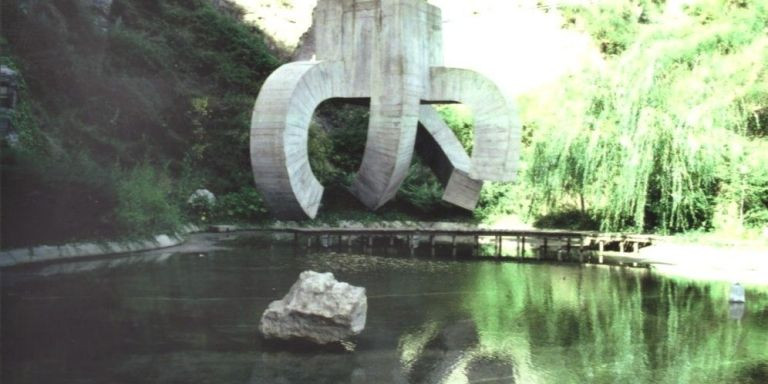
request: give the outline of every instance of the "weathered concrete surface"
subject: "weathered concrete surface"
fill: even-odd
[[[444,186],[443,200],[460,207],[470,210],[474,209],[478,201],[483,182],[479,180],[472,179],[468,176],[471,163],[470,159],[456,136],[441,118],[432,106],[424,105],[420,108],[419,125],[416,143],[416,152],[430,168]]]
[[[488,80],[473,71],[443,68],[441,11],[424,0],[319,0],[313,16],[313,27],[305,40],[311,45],[300,50],[302,57],[314,57],[317,61],[295,62],[279,68],[266,82],[256,102],[251,125],[251,158],[257,186],[265,196],[265,202],[279,218],[315,217],[323,191],[309,167],[307,152],[308,124],[317,105],[327,98],[370,99],[370,117],[366,147],[360,168],[350,190],[370,209],[376,209],[394,197],[405,177],[411,162],[423,103],[464,102],[472,108],[475,116],[475,150],[468,167],[454,167],[457,171],[446,181],[448,201],[466,208],[474,207],[475,191],[480,186],[471,180],[511,180],[515,175],[519,150],[520,125],[511,102]]]
[[[495,181],[511,181],[516,175],[519,159],[521,136],[521,125],[514,105],[493,82],[473,71],[453,68],[432,68],[429,94],[424,99],[435,102],[461,102],[471,109],[474,119],[474,142],[469,175],[472,179]]]
[[[300,219],[316,216],[324,189],[311,171],[307,149],[308,127],[315,108],[323,101],[343,92],[342,84],[343,70],[341,62],[296,62],[282,66],[268,77],[255,104],[252,117],[250,146],[252,167],[257,187],[261,192],[265,201],[275,216],[285,219]]]
[[[331,273],[320,273],[305,270],[283,299],[271,302],[261,317],[259,329],[266,338],[289,339],[301,339],[323,344],[342,341],[360,333],[364,329],[367,311],[367,300],[365,288],[352,286],[346,283],[337,281]]]

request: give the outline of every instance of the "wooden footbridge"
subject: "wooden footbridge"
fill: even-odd
[[[458,249],[470,248],[473,256],[493,256],[500,258],[567,259],[603,263],[606,257],[637,258],[640,248],[653,244],[654,236],[578,231],[543,230],[455,229],[391,228],[288,228],[281,231],[292,233],[294,245],[308,249],[321,248],[351,249],[362,247],[363,251],[373,252],[373,248],[398,248],[407,247],[412,256],[418,250],[429,249],[430,255],[435,256],[437,248],[450,247],[450,254],[455,257]]]

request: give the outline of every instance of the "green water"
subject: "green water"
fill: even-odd
[[[728,285],[682,282],[654,276],[645,270],[617,269],[565,265],[504,263],[376,254],[370,255],[324,252],[307,254],[255,237],[217,243],[222,249],[186,249],[184,253],[158,252],[106,259],[3,269],[0,327],[3,383],[540,383],[768,383],[768,294],[763,290],[747,289],[747,305],[738,308],[727,303]],[[344,350],[308,350],[292,345],[275,345],[262,340],[257,330],[258,318],[269,302],[283,296],[302,270],[332,271],[338,279],[366,287],[369,301],[367,329]]]

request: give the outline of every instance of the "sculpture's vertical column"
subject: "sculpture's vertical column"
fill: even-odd
[[[378,38],[374,42],[370,90],[371,94],[370,119],[364,156],[357,178],[351,187],[353,192],[369,209],[376,209],[393,197],[407,174],[412,158],[419,113],[419,104],[426,85],[429,50],[425,46],[427,41],[426,4],[416,0],[381,0],[380,15],[376,24]]]

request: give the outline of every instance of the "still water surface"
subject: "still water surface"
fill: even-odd
[[[463,261],[333,252],[299,253],[259,237],[249,236],[217,243],[220,248],[177,253],[155,252],[114,259],[71,262],[2,270],[1,334],[2,383],[542,383],[768,383],[768,294],[763,290],[748,290],[746,306],[732,306],[727,303],[728,284],[705,284],[666,279],[641,270],[599,268],[574,265],[527,264]],[[369,310],[366,329],[349,347],[353,352],[308,350],[263,342],[257,330],[258,319],[269,302],[283,296],[302,270],[332,271],[338,279],[367,288]]]

